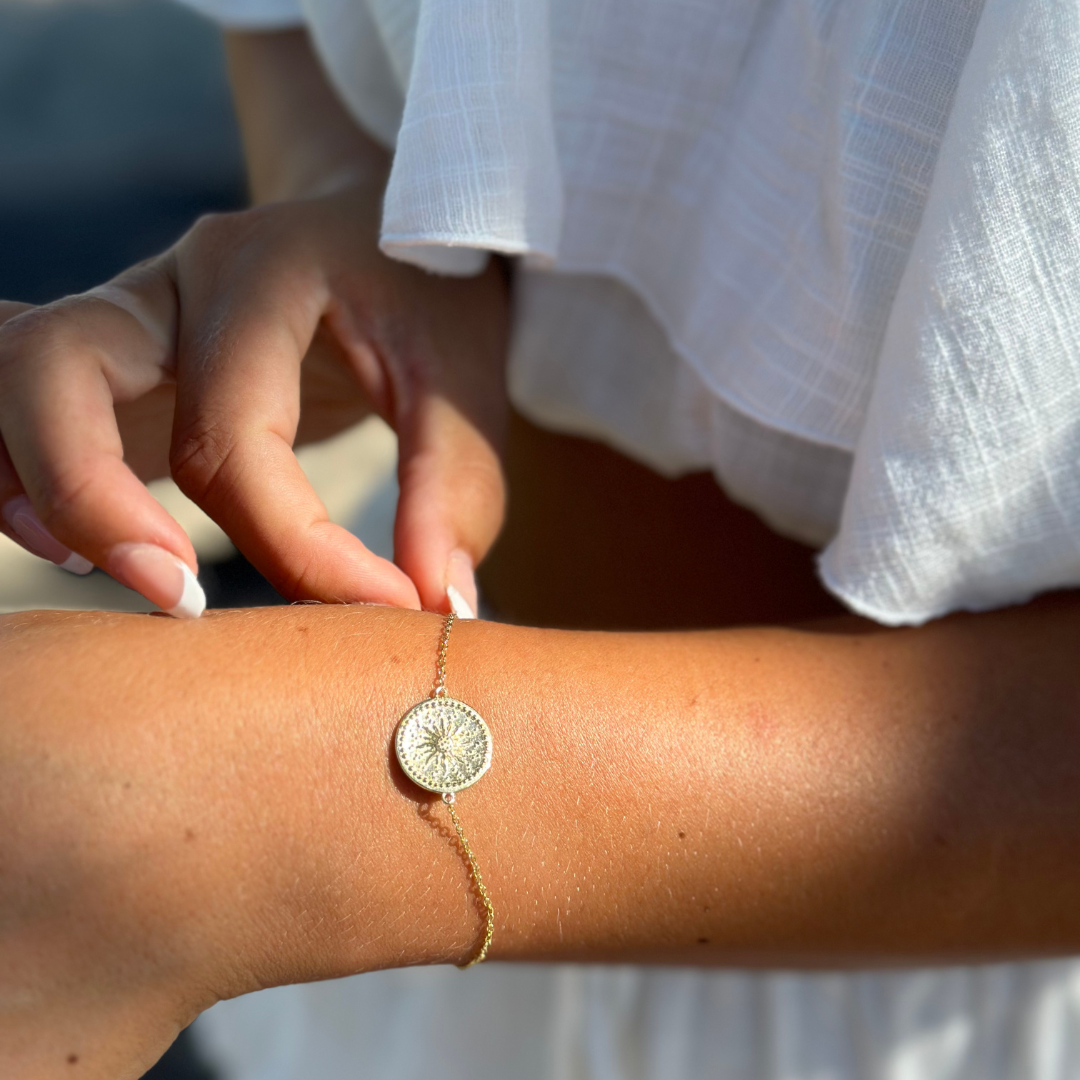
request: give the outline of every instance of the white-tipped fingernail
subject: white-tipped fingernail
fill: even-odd
[[[461,619],[475,619],[477,614],[455,586],[451,584],[447,586],[447,596],[451,609],[456,616]]]
[[[178,560],[184,580],[183,590],[179,602],[173,607],[169,609],[167,613],[178,618],[198,618],[206,609],[206,598],[205,593],[192,570],[182,560]]]
[[[198,618],[206,608],[205,594],[195,575],[183,560],[157,545],[142,543],[123,543],[115,546],[109,553],[105,567],[109,573],[123,584],[140,593],[167,613],[178,618]]]
[[[90,573],[94,568],[94,564],[82,556],[75,552],[71,552],[69,556],[63,562],[58,565],[63,569],[77,575],[85,575]]]
[[[10,528],[18,537],[24,547],[33,554],[52,562],[64,569],[76,574],[85,575],[94,569],[94,565],[82,556],[72,551],[55,538],[41,521],[26,495],[19,495],[6,502],[0,512]]]
[[[446,594],[451,609],[460,619],[475,619],[478,607],[478,596],[473,564],[471,557],[463,549],[455,549],[449,555],[445,572]]]

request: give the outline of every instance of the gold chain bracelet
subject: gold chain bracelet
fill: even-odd
[[[405,774],[421,788],[441,795],[451,818],[485,914],[485,932],[481,946],[469,961],[459,966],[464,969],[482,962],[487,955],[494,933],[495,913],[478,865],[455,808],[455,794],[476,783],[490,767],[492,756],[491,733],[482,717],[468,705],[449,696],[446,687],[446,663],[449,638],[456,616],[451,613],[445,621],[437,655],[435,686],[430,696],[407,711],[399,723],[395,738],[396,756]]]

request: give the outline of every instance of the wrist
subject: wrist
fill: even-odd
[[[231,32],[226,35],[226,52],[253,200],[260,203],[326,195],[348,186],[369,189],[377,205],[389,174],[390,154],[363,131],[346,110],[329,83],[304,31],[278,32]]]
[[[322,699],[310,701],[310,729],[298,735],[298,749],[306,758],[305,770],[293,773],[291,829],[311,840],[298,846],[272,906],[282,919],[282,932],[295,935],[302,972],[288,978],[328,978],[388,967],[457,962],[468,954],[477,930],[477,917],[468,887],[468,873],[450,839],[449,824],[439,812],[439,797],[416,787],[405,777],[394,756],[393,738],[400,719],[410,706],[431,693],[442,616],[393,609],[352,607],[299,610],[300,619],[313,616],[310,635],[297,623],[296,632],[307,639],[324,671]],[[289,893],[293,879],[306,882],[299,898]]]
[[[104,980],[121,965],[127,985],[160,988],[193,1014],[213,1001],[268,985],[342,975],[384,966],[455,958],[453,912],[424,893],[454,900],[461,892],[428,866],[416,803],[399,792],[390,769],[390,739],[404,704],[424,691],[439,618],[387,609],[306,607],[212,614],[193,622],[120,615],[36,612],[4,619],[0,627],[0,850],[11,887],[0,892],[0,951],[10,975],[15,958],[45,942],[71,964],[96,963]],[[64,970],[31,970],[34,978],[62,979]]]

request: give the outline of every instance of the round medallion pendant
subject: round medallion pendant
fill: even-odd
[[[486,723],[476,711],[462,702],[447,696],[428,698],[412,707],[400,721],[395,738],[395,747],[398,760],[403,770],[412,781],[424,789],[438,793],[458,792],[474,784],[490,767],[492,755],[492,738]]]

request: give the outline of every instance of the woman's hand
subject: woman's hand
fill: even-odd
[[[496,265],[475,279],[439,278],[383,257],[377,249],[378,215],[390,156],[361,131],[328,85],[304,32],[229,35],[230,65],[256,209],[202,219],[174,248],[90,292],[36,310],[0,304],[0,395],[0,529],[37,553],[79,569],[81,555],[167,609],[176,602],[184,580],[177,560],[194,569],[196,556],[181,529],[145,490],[142,481],[171,473],[283,595],[293,599],[362,600],[446,611],[450,585],[475,609],[473,570],[493,541],[502,521],[504,496],[498,451],[506,411],[503,368],[508,322],[506,283]],[[399,436],[400,497],[395,538],[396,566],[371,554],[348,532],[331,523],[291,452],[294,443],[326,438],[374,409],[390,422]]]
[[[195,567],[195,553],[180,527],[149,494],[141,481],[167,474],[214,519],[283,595],[295,600],[366,601],[447,611],[446,586],[453,584],[475,606],[472,571],[502,524],[503,489],[497,450],[505,412],[502,369],[507,325],[507,292],[497,268],[469,280],[438,278],[385,258],[377,251],[377,192],[361,181],[328,194],[203,219],[172,249],[88,293],[14,315],[0,329],[0,506],[34,510],[54,538],[166,609],[177,603],[183,583],[175,560]],[[399,434],[401,494],[395,540],[399,568],[374,555],[345,530],[331,523],[292,453],[295,441],[327,437],[362,417],[376,408]],[[9,512],[3,516],[10,536],[26,541]]]

